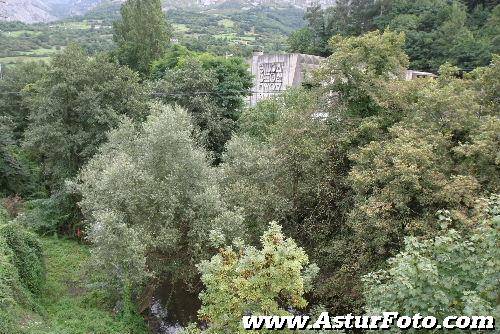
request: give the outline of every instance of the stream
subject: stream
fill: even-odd
[[[171,282],[164,282],[157,290],[151,301],[149,311],[149,325],[153,334],[178,334],[183,327],[192,322],[197,322],[197,312],[201,305],[196,293],[188,292],[187,288],[182,284],[176,284],[172,285]]]

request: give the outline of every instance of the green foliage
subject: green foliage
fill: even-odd
[[[379,86],[381,82],[403,77],[408,61],[407,57],[402,48],[404,44],[404,35],[391,32],[382,32],[374,31],[359,37],[353,37],[343,38],[339,36],[334,37],[329,41],[334,52],[326,61],[317,74],[316,79],[330,90],[338,94],[338,99],[343,108],[340,112],[352,117],[363,117],[370,116],[379,112],[380,108],[377,104],[373,95],[374,86]]]
[[[20,64],[12,68],[8,68],[4,71],[2,80],[0,80],[0,105],[0,117],[7,117],[11,119],[13,124],[12,132],[14,140],[18,141],[23,138],[23,133],[28,125],[29,108],[23,102],[23,97],[22,90],[28,85],[32,84],[43,77],[47,70],[47,66],[41,62],[29,62]]]
[[[371,58],[383,69],[378,76],[376,71],[358,72],[359,65],[344,69],[346,76],[337,76],[341,67],[335,59],[342,59],[349,54],[356,61],[358,52],[363,55],[363,44],[358,44],[360,48],[343,53],[342,49],[332,55],[319,77],[330,92],[330,87],[340,87],[340,95],[329,98],[329,104],[337,107],[330,113],[336,155],[334,165],[339,166],[352,201],[352,206],[342,214],[351,232],[344,247],[356,244],[356,252],[345,259],[336,274],[332,276],[332,286],[322,293],[327,294],[338,285],[343,286],[350,280],[353,291],[341,297],[357,301],[360,288],[358,275],[365,270],[383,265],[383,260],[396,254],[400,249],[406,236],[436,236],[442,229],[435,221],[434,214],[441,209],[448,209],[453,219],[450,226],[463,231],[469,229],[478,218],[473,214],[477,198],[491,191],[498,191],[498,174],[492,171],[497,168],[496,155],[489,147],[498,147],[498,139],[491,135],[499,125],[493,109],[481,101],[481,94],[474,87],[474,82],[458,79],[448,74],[449,70],[443,67],[441,78],[410,81],[396,80],[391,70],[399,57],[386,58],[381,64],[376,61],[378,53],[384,55],[391,48],[383,48],[384,52],[376,52]],[[477,160],[470,159],[467,154],[477,154]],[[371,61],[359,62],[369,68]],[[341,93],[346,86],[347,93]]]
[[[15,334],[20,333],[20,318],[25,311],[34,310],[39,310],[39,305],[38,301],[41,296],[41,292],[45,281],[45,267],[42,258],[42,253],[40,244],[34,235],[11,223],[7,223],[3,213],[0,217],[0,333],[4,333]]]
[[[95,333],[100,334],[144,334],[148,332],[144,322],[135,326],[131,325],[123,320],[121,316],[113,314],[112,307],[106,299],[98,294],[97,288],[90,285],[94,280],[93,275],[99,275],[98,271],[86,271],[86,263],[89,258],[89,251],[87,246],[78,244],[74,241],[55,238],[41,238],[45,255],[45,261],[47,268],[47,280],[40,303],[43,309],[39,314],[19,315],[18,318],[23,318],[23,333],[32,334],[43,334],[47,333],[62,334],[70,333],[79,334]]]
[[[151,108],[151,115],[145,123],[136,127],[129,121],[124,121],[118,129],[110,133],[109,140],[83,170],[80,175],[82,198],[81,206],[89,225],[88,238],[93,244],[93,264],[105,271],[110,290],[121,294],[124,282],[129,282],[136,292],[140,287],[140,283],[153,276],[160,278],[166,274],[171,274],[175,280],[191,281],[195,276],[194,265],[207,256],[209,249],[208,233],[213,229],[218,229],[222,232],[227,231],[228,237],[244,233],[236,217],[228,212],[221,201],[214,172],[207,162],[204,151],[196,147],[191,136],[191,127],[189,117],[183,109],[154,104]]]
[[[194,52],[188,50],[185,46],[174,44],[169,48],[161,58],[152,62],[151,67],[151,78],[157,80],[162,79],[168,71],[174,69],[180,64],[181,60],[185,60],[189,56],[193,56]]]
[[[308,22],[307,28],[295,32],[289,39],[290,48],[296,52],[311,52],[315,54],[326,56],[335,51],[328,46],[328,40],[334,35],[349,36],[359,36],[377,28],[406,33],[405,51],[409,55],[411,68],[436,72],[442,63],[449,62],[466,70],[487,65],[493,54],[498,52],[498,20],[500,8],[492,5],[486,6],[475,1],[467,6],[458,0],[450,1],[410,0],[380,1],[358,0],[354,1],[340,0],[332,7],[324,9],[317,7],[310,8],[305,16]]]
[[[405,49],[412,61],[411,66],[419,69],[436,71],[440,65],[448,61],[463,68],[473,68],[486,65],[491,60],[491,37],[481,36],[481,32],[474,32],[473,29],[479,29],[483,27],[471,27],[467,21],[467,8],[458,1],[431,1],[423,0],[415,1],[399,0],[390,3],[387,13],[376,20],[380,27],[406,32],[407,41]]]
[[[23,210],[16,219],[16,222],[43,235],[52,235],[57,233],[66,235],[75,236],[77,228],[81,228],[81,213],[76,204],[80,199],[79,194],[68,189],[64,188],[55,192],[49,197],[45,197],[33,199],[26,202]]]
[[[17,270],[21,284],[33,295],[40,295],[45,279],[45,270],[42,255],[42,249],[37,237],[33,234],[12,223],[0,226],[0,233],[5,241],[7,247],[11,249],[13,255],[12,262]]]
[[[131,68],[138,71],[143,74],[147,74],[151,63],[162,56],[170,42],[171,32],[171,28],[166,21],[165,16],[162,11],[160,0],[128,0],[122,5],[121,12],[121,20],[114,22],[114,41],[119,46],[115,52],[118,59],[121,64],[127,65]]]
[[[244,105],[244,99],[252,85],[252,78],[243,59],[235,57],[227,58],[219,57],[208,54],[192,54],[181,48],[173,48],[164,58],[154,63],[152,77],[163,77],[163,79],[155,83],[156,91],[164,102],[178,104],[187,110],[190,115],[195,126],[199,143],[214,154],[217,163],[226,143],[230,138],[236,127],[236,122]]]
[[[243,113],[241,120],[241,132],[228,143],[221,167],[224,196],[231,205],[242,208],[248,225],[252,230],[251,235],[261,235],[269,219],[285,219],[291,222],[298,218],[302,209],[310,208],[310,199],[316,196],[323,179],[323,173],[320,166],[325,166],[324,159],[328,150],[326,143],[328,133],[325,124],[313,118],[315,97],[304,90],[291,90],[274,99],[264,101],[255,108]],[[285,229],[291,228],[295,233],[299,227],[285,225]]]
[[[257,235],[266,221],[277,220],[302,246],[322,270],[313,292],[318,301],[335,313],[362,312],[363,302],[361,276],[382,267],[387,259],[395,255],[402,249],[405,237],[411,236],[432,238],[451,228],[466,234],[483,218],[478,209],[478,198],[498,190],[498,118],[495,104],[489,101],[498,94],[485,83],[495,83],[496,64],[476,71],[471,78],[461,79],[454,76],[456,68],[444,66],[438,79],[403,80],[402,73],[408,61],[402,49],[405,43],[401,34],[373,32],[360,37],[332,39],[333,54],[318,71],[311,91],[288,92],[277,98],[264,101],[241,115],[241,131],[229,142],[221,169],[224,198],[233,206],[240,207],[248,227]],[[448,209],[451,221],[444,227],[435,221],[435,212]]]
[[[384,311],[395,310],[402,314],[411,315],[419,313],[423,315],[432,315],[442,318],[453,314],[472,315],[493,315],[497,306],[500,259],[498,240],[498,225],[500,221],[497,211],[495,217],[482,223],[470,234],[464,235],[453,229],[446,231],[432,239],[422,240],[412,237],[406,238],[404,250],[388,261],[388,268],[368,275],[364,277],[367,312],[379,314]]]
[[[326,46],[321,39],[318,40],[313,31],[309,27],[305,27],[294,32],[289,36],[287,41],[291,52],[297,52],[307,54],[321,55],[327,52],[324,50]]]
[[[63,185],[64,180],[75,176],[79,168],[97,151],[97,147],[106,139],[106,132],[117,125],[121,116],[125,115],[136,120],[143,119],[146,111],[147,91],[140,85],[138,76],[129,69],[111,63],[104,57],[89,58],[80,47],[72,46],[55,56],[47,73],[41,80],[25,88],[26,97],[24,103],[30,108],[29,124],[25,134],[25,145],[43,167],[43,175],[50,190],[60,189]]]
[[[261,249],[243,245],[240,240],[233,246],[221,248],[218,253],[209,261],[204,261],[198,266],[205,289],[200,295],[203,304],[199,312],[200,319],[208,323],[207,333],[246,333],[241,324],[241,318],[245,315],[291,315],[289,308],[303,309],[308,305],[303,295],[310,290],[312,280],[318,269],[314,264],[310,265],[306,253],[291,239],[287,238],[282,234],[280,226],[275,223],[271,223],[268,230],[261,236]]]
[[[24,196],[29,196],[36,192],[39,188],[39,170],[27,157],[23,151],[17,147],[13,132],[14,124],[8,116],[0,116],[0,196],[7,196],[17,194]]]
[[[476,69],[476,70],[469,74],[469,78],[474,79],[473,85],[480,95],[481,101],[482,104],[486,105],[498,114],[500,110],[500,55],[494,55],[490,66]]]
[[[0,236],[0,333],[17,333],[19,329],[16,322],[17,311],[20,307],[19,303],[26,297],[27,293],[23,288],[19,280],[19,276],[16,268],[12,262],[13,253],[6,243],[4,238]]]

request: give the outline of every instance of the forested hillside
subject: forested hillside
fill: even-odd
[[[468,71],[480,66],[488,66],[493,54],[500,53],[500,8],[497,1],[433,0],[351,1],[339,0],[336,6],[325,9],[318,7],[310,8],[306,15],[308,26],[294,33],[289,40],[292,50],[307,53],[330,55],[334,50],[328,42],[332,35],[355,36],[378,29],[405,33],[405,51],[410,58],[410,66],[415,69],[437,72],[441,64],[448,62]]]
[[[287,47],[286,39],[289,34],[305,25],[303,10],[289,6],[283,6],[279,8],[258,6],[244,9],[226,8],[216,8],[208,10],[192,9],[168,9],[167,15],[173,31],[172,38],[196,51],[206,51],[221,55],[229,54],[247,56],[256,49],[270,51],[285,51]],[[0,22],[0,64],[7,65],[32,60],[46,61],[56,52],[73,43],[77,43],[86,49],[89,54],[113,50],[112,24],[119,16],[119,3],[99,6],[82,16],[49,23],[27,24],[16,22]]]
[[[387,312],[435,317],[441,325],[448,316],[498,318],[500,267],[499,227],[500,221],[500,56],[495,48],[496,32],[487,32],[500,6],[454,2],[425,2],[386,1],[378,19],[366,14],[366,25],[353,16],[361,2],[340,3],[331,10],[310,9],[307,15],[309,26],[301,29],[294,8],[283,9],[291,16],[281,17],[270,8],[200,14],[183,8],[163,13],[161,0],[126,0],[117,17],[93,21],[62,21],[51,26],[4,23],[1,30],[25,32],[7,38],[31,43],[33,36],[57,45],[44,62],[15,62],[4,68],[0,82],[0,334],[173,334],[229,334],[253,332],[271,333],[271,329],[250,331],[243,328],[242,317],[310,315],[313,321],[328,311],[331,315],[381,315]],[[289,44],[306,41],[327,58],[299,85],[249,107],[246,102],[254,83],[245,58],[232,53],[235,39],[215,37],[216,29],[228,29],[237,36],[252,31],[271,43],[295,28]],[[437,41],[415,51],[408,42],[424,33],[437,38],[451,22],[457,23],[450,36],[480,9],[484,23],[469,40],[484,45],[488,53],[442,53],[445,44]],[[423,21],[446,13],[434,28],[389,29],[394,22]],[[323,330],[283,330],[288,333],[349,333],[354,329],[346,324],[339,327],[323,326]],[[416,66],[435,71],[436,75],[406,81],[406,69]],[[464,328],[440,330],[426,324],[421,332],[470,332]],[[192,39],[186,31],[207,36],[206,45]],[[325,19],[348,9],[344,22]],[[355,331],[369,332],[367,323]],[[391,327],[390,332],[401,333],[401,328]],[[414,14],[404,12],[417,5]],[[264,20],[258,29],[252,22]],[[95,37],[97,47],[88,47]]]

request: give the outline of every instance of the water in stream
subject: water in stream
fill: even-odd
[[[160,286],[151,300],[150,307],[150,327],[153,333],[158,334],[175,334],[179,333],[181,329],[189,323],[197,321],[197,312],[201,305],[196,293],[189,292],[186,287],[181,284],[176,284],[172,285],[170,281]]]

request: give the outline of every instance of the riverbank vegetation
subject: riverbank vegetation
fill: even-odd
[[[474,69],[465,74],[452,59],[440,59],[438,76],[405,81],[405,69],[418,59],[408,52],[408,34],[388,29],[368,31],[358,36],[328,36],[329,57],[308,77],[306,83],[249,107],[244,103],[253,83],[242,58],[218,56],[167,43],[160,48],[139,49],[147,31],[152,45],[168,37],[170,27],[163,20],[142,18],[134,25],[127,20],[147,11],[162,16],[158,0],[128,0],[123,6],[123,21],[115,25],[116,50],[92,57],[76,44],[63,49],[47,64],[28,63],[8,69],[0,87],[0,167],[0,333],[146,333],[162,325],[150,326],[151,313],[163,315],[157,309],[159,295],[175,296],[175,286],[199,296],[197,313],[173,327],[188,333],[239,333],[241,315],[311,313],[326,310],[334,314],[361,314],[386,311],[442,317],[449,315],[497,315],[500,262],[498,239],[499,210],[500,56],[493,53],[487,63],[475,62]]]

